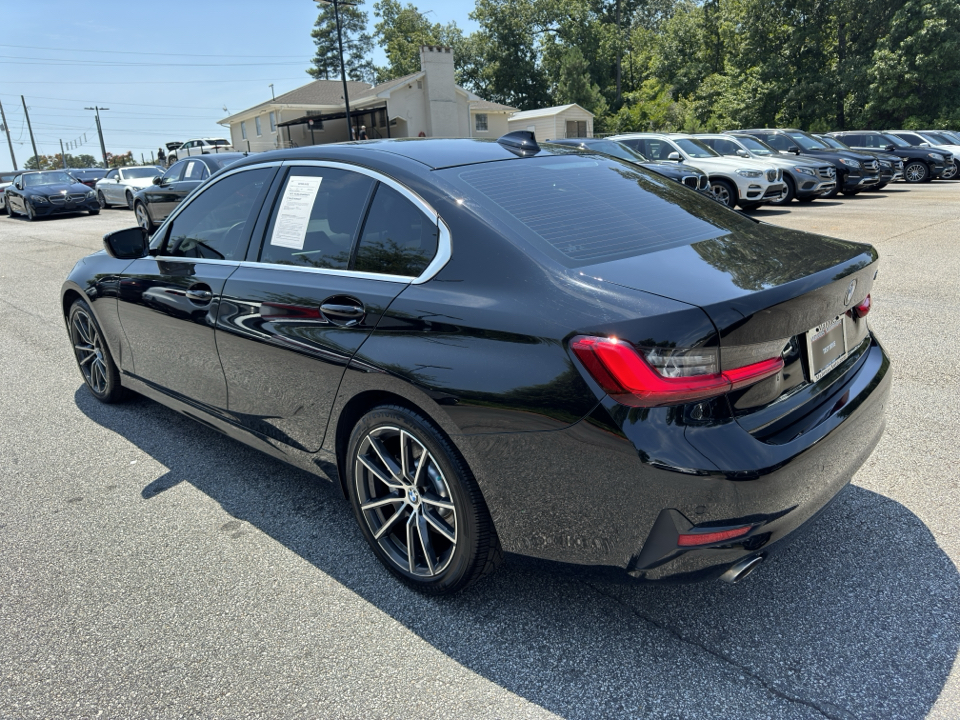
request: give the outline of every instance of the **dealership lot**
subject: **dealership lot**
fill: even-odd
[[[960,403],[956,229],[960,218],[960,185],[940,182],[752,213],[772,223],[875,244],[882,256],[870,322],[894,360],[895,377],[886,435],[870,460],[810,531],[741,585],[642,586],[536,573],[509,567],[461,596],[441,601],[422,597],[395,583],[365,546],[348,506],[332,488],[142,398],[119,406],[101,406],[86,392],[70,351],[59,308],[59,286],[75,260],[100,247],[102,233],[135,224],[126,210],[31,223],[0,217],[0,302],[3,306],[0,393],[4,440],[0,447],[0,573],[0,699],[5,715],[20,717],[242,716],[443,717],[955,717],[960,715],[960,518],[960,458],[952,412]]]

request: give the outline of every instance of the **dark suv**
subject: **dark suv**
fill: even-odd
[[[837,174],[837,189],[845,195],[855,195],[880,183],[879,163],[876,157],[859,152],[842,150],[832,148],[822,141],[803,131],[795,129],[748,129],[744,130],[726,131],[730,133],[746,133],[757,137],[778,150],[810,156],[829,161],[835,166]],[[837,190],[824,196],[831,197],[836,195]]]
[[[880,190],[890,183],[898,180],[902,180],[904,176],[903,169],[903,160],[895,155],[884,151],[872,150],[867,153],[877,158],[879,162],[880,183],[869,189],[873,190]],[[843,150],[855,150],[837,137],[830,135],[814,135],[832,148]],[[856,149],[857,153],[864,151]]]
[[[910,183],[924,182],[942,176],[946,167],[943,154],[924,147],[914,146],[897,136],[876,131],[845,131],[828,133],[852,148],[858,150],[889,153],[900,157],[904,163],[904,179]]]

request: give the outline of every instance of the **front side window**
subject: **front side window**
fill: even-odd
[[[733,156],[737,156],[737,151],[741,149],[737,144],[729,140],[723,139],[712,139],[701,141],[721,155]]]
[[[770,134],[765,138],[766,143],[778,150],[784,152],[789,151],[791,147],[795,146],[795,143],[785,136],[778,134]]]
[[[429,218],[404,196],[392,188],[381,183],[368,213],[356,254],[355,270],[376,273],[413,277],[420,275],[436,254],[438,245],[438,227],[436,221]]]
[[[270,128],[271,132],[276,132],[276,117],[275,112],[270,111],[269,116]]]
[[[247,134],[245,121],[241,121],[240,126],[242,139],[247,139]]]
[[[803,150],[826,149],[828,146],[824,143],[802,132],[789,133],[789,135]]]
[[[775,150],[758,139],[751,136],[749,137],[741,136],[736,139],[748,150],[755,155],[762,156],[771,156],[775,154]]]
[[[475,114],[475,127],[476,131],[480,132],[484,132],[488,131],[487,114]]]
[[[260,255],[261,262],[304,267],[335,269],[348,269],[352,250],[375,181],[366,175],[334,168],[293,168],[277,200]]]
[[[188,162],[183,178],[183,181],[200,181],[206,178],[208,174],[205,164],[198,160]]]
[[[188,161],[184,160],[176,163],[167,170],[162,176],[161,184],[165,185],[179,180],[186,166]]]
[[[259,168],[238,173],[214,183],[201,193],[175,217],[171,225],[162,254],[171,257],[184,257],[223,260],[240,260],[247,249],[239,247],[245,228],[258,204],[266,182],[273,172],[267,168]]]
[[[258,137],[262,135],[261,128],[261,124],[260,117],[258,116],[256,117],[255,118],[255,122],[256,134]]]
[[[115,169],[116,170],[110,170],[105,177],[106,180],[113,180],[119,177],[120,171]]]
[[[697,140],[686,138],[682,138],[675,141],[678,146],[689,156],[695,158],[704,158],[719,157],[718,153],[701,142]]]
[[[906,142],[901,138],[895,135],[889,134],[882,134],[883,139],[894,145],[896,147],[903,148],[907,148],[911,147],[909,143]]]

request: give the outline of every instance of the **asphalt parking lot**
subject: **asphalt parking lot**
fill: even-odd
[[[394,582],[367,549],[345,500],[320,481],[247,448],[146,399],[102,407],[86,392],[72,356],[59,307],[59,286],[76,260],[101,246],[102,233],[135,224],[128,210],[34,222],[0,216],[0,418],[0,718],[246,717],[885,718],[960,718],[960,445],[953,414],[960,406],[960,250],[960,183],[934,183],[752,213],[771,223],[876,244],[882,259],[869,322],[893,358],[895,374],[886,434],[868,463],[808,532],[741,584],[663,585],[612,584],[509,567],[452,600],[424,598]]]

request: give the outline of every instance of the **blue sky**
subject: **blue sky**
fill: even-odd
[[[94,4],[47,0],[41,3],[4,2],[0,30],[0,99],[9,125],[18,167],[33,155],[20,97],[25,95],[39,154],[60,153],[60,140],[79,143],[71,154],[87,153],[101,159],[93,112],[83,108],[96,105],[111,109],[100,113],[107,151],[149,156],[164,142],[206,136],[227,136],[227,130],[215,121],[270,98],[270,82],[277,96],[311,80],[304,71],[314,51],[310,33],[319,11],[312,0],[189,2],[182,0],[98,0]],[[413,3],[433,21],[444,23],[454,21],[468,32],[477,26],[467,18],[475,0],[423,0]],[[6,136],[0,133],[0,171],[12,167]],[[372,0],[362,4],[373,24]],[[386,63],[379,47],[374,54],[375,64]]]

